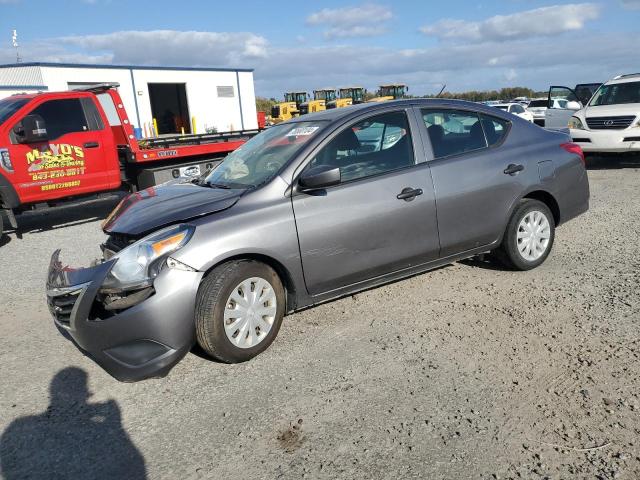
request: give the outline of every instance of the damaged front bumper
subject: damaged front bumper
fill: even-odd
[[[203,273],[172,268],[165,266],[154,280],[151,289],[139,292],[137,297],[119,300],[120,304],[107,301],[105,296],[100,292],[103,282],[118,259],[107,260],[92,267],[76,269],[64,266],[59,259],[59,249],[52,256],[48,272],[46,289],[48,305],[56,325],[63,333],[68,334],[77,346],[110,374],[120,381],[134,381],[166,375],[172,367],[182,359],[195,343],[194,315],[196,295]]]

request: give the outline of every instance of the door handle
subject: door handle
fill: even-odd
[[[398,194],[396,198],[399,199],[407,201],[412,201],[415,197],[423,194],[423,190],[418,188],[419,189],[414,189],[410,187],[406,187]]]
[[[504,174],[512,175],[512,176],[521,171],[524,170],[524,166],[520,164],[509,164],[505,170],[504,169]]]
[[[92,142],[88,142],[84,143],[83,147],[86,148],[95,148],[99,147],[99,143],[94,141]]]

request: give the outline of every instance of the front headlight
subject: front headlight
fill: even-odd
[[[578,129],[583,130],[585,129],[583,124],[579,118],[574,116],[572,116],[569,120],[568,124],[568,128],[573,129]]]
[[[118,260],[103,283],[103,289],[112,290],[131,290],[145,287],[150,285],[161,269],[163,263],[169,255],[185,245],[190,239],[195,229],[193,226],[181,224],[163,229],[147,236],[117,253],[117,254],[110,258]]]

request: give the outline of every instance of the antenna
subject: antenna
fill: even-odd
[[[443,84],[443,85],[440,91],[436,96],[435,98],[439,98],[442,93],[443,93],[446,88],[446,84]]]
[[[19,51],[18,37],[17,30],[13,28],[12,35],[12,44],[16,51],[16,63],[20,63],[21,59]]]

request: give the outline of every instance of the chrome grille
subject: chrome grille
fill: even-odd
[[[589,117],[586,119],[588,127],[591,129],[599,130],[604,129],[615,129],[619,130],[624,129],[629,127],[635,118],[635,116],[612,116],[610,117]]]

